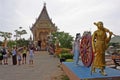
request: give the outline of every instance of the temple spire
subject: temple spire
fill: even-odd
[[[46,2],[44,2],[44,6],[46,6]]]
[[[38,20],[50,20],[46,7],[46,2],[44,2],[43,8],[38,18]]]

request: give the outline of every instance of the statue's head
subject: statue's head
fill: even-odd
[[[76,39],[74,40],[80,40],[81,36],[80,33],[77,33],[76,35]]]
[[[93,24],[95,25],[99,28],[97,29],[103,29],[103,22],[99,21],[99,22]]]

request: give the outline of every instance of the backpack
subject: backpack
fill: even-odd
[[[3,50],[3,55],[7,54],[5,47]]]

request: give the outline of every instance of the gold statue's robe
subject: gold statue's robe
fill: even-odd
[[[105,67],[105,51],[107,47],[107,43],[106,40],[108,40],[106,34],[107,33],[103,30],[104,31],[100,30],[97,30],[97,32],[96,30],[92,36],[92,40],[93,50],[95,51],[94,55],[95,55],[93,63],[93,67],[96,68],[101,68]]]

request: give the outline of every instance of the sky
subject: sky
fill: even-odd
[[[98,28],[92,23],[96,22],[101,21],[105,24],[103,25],[110,30],[115,34],[120,35],[120,28],[119,30],[120,24],[120,4],[119,6],[120,0],[0,0],[0,31],[11,32],[15,35],[14,30],[19,29],[19,27],[23,27],[23,29],[27,30],[27,34],[23,36],[24,38],[28,39],[32,34],[30,30],[30,26],[31,28],[33,23],[34,24],[36,19],[37,19],[43,7],[45,1],[49,16],[59,29],[61,31],[67,32],[71,35],[75,37],[76,32],[77,33],[81,33],[81,35],[82,35],[84,31],[92,31],[92,33]],[[0,37],[0,41],[4,39]],[[15,39],[13,36],[12,39]]]

